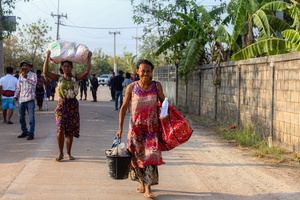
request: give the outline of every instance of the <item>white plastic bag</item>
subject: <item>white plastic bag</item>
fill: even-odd
[[[59,40],[49,44],[48,48],[51,52],[50,59],[50,61],[56,64],[58,64],[62,62],[63,61],[68,61],[80,64],[87,64],[88,58],[89,50],[86,45],[75,43],[77,42],[72,42],[63,41]]]
[[[166,99],[163,101],[161,110],[160,117],[165,117],[167,115],[168,111],[168,98],[164,98]]]
[[[121,157],[125,157],[128,156],[127,149],[124,143],[121,143],[116,146],[114,147],[113,148],[111,152],[111,155],[115,156],[117,155]]]

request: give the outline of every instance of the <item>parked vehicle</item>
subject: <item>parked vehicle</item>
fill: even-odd
[[[99,78],[98,76],[98,81],[99,85],[108,85],[111,77],[113,75],[108,74],[105,74],[101,75]]]

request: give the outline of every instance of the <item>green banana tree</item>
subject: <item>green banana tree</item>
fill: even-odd
[[[237,10],[231,11],[235,17],[231,19],[234,24],[233,30],[230,43],[230,47],[233,53],[235,53],[234,48],[239,37],[241,37],[242,42],[240,47],[243,48],[253,44],[254,34],[253,32],[254,28],[258,28],[258,38],[265,37],[269,37],[276,36],[276,31],[280,32],[288,28],[289,25],[275,16],[270,12],[266,12],[262,7],[269,3],[274,3],[274,5],[280,5],[280,2],[274,2],[274,0],[240,0],[236,1],[231,1],[229,6]],[[233,6],[230,4],[236,4]]]
[[[288,40],[281,39],[272,37],[268,37],[262,38],[258,42],[253,44],[242,50],[234,54],[232,57],[233,60],[241,60],[251,58],[256,56],[269,55],[274,55],[293,52],[292,48],[297,46],[296,52],[300,50],[300,47],[298,47],[298,41],[294,39],[298,38],[300,27],[300,4],[293,0],[291,0],[291,3],[281,2],[270,2],[261,7],[261,10],[271,11],[275,12],[276,11],[283,11],[290,15],[294,20],[291,28],[295,28],[297,30],[289,29],[289,25],[275,18],[268,18],[270,22],[278,25],[276,28],[286,30],[282,32],[284,38],[287,38]]]
[[[189,15],[182,13],[177,13],[177,15],[180,19],[172,19],[171,22],[180,28],[170,39],[160,46],[156,53],[157,56],[166,51],[170,48],[175,45],[179,45],[183,43],[187,44],[186,48],[183,51],[183,57],[180,62],[179,67],[179,77],[183,79],[186,85],[187,84],[191,73],[193,72],[197,64],[202,64],[207,63],[209,59],[205,53],[205,47],[208,44],[212,50],[216,45],[216,42],[214,42],[215,34],[216,32],[211,24],[214,19],[216,15],[221,14],[225,8],[219,7],[209,12],[202,6],[198,6],[194,4],[196,12]],[[227,29],[220,29],[217,34],[223,37],[223,41],[229,33],[222,32]],[[182,18],[183,22],[181,20]]]

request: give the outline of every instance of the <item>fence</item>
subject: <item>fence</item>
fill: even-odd
[[[221,63],[221,88],[216,87],[212,84],[216,77],[216,65],[210,65],[198,66],[190,77],[189,82],[186,86],[183,81],[178,79],[175,66],[166,66],[155,68],[153,78],[161,82],[165,94],[174,105],[187,105],[192,113],[210,117],[222,123],[229,124],[234,124],[243,127],[250,123],[253,125],[254,129],[271,143],[277,143],[290,150],[296,152],[300,152],[300,52],[287,54],[258,58],[235,62],[227,62]]]

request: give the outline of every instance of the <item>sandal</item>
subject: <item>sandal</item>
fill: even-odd
[[[59,156],[55,158],[55,162],[56,161],[60,162],[64,157],[63,156]]]
[[[145,192],[144,197],[148,198],[153,199],[156,197],[154,194],[155,193],[151,193],[147,194]]]
[[[145,192],[145,188],[137,188],[136,191],[138,193],[144,193]]]
[[[7,121],[7,124],[15,124],[13,122],[9,121]]]
[[[72,156],[70,155],[66,156],[68,157],[68,160],[74,160],[76,159]]]

